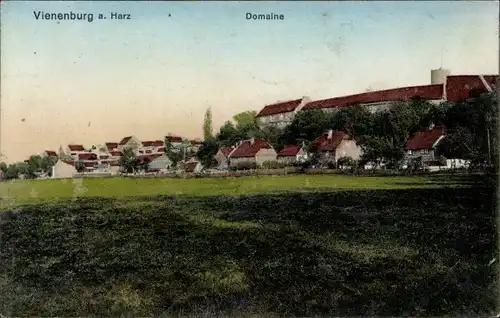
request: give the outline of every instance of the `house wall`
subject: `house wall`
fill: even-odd
[[[77,173],[77,171],[75,167],[71,165],[65,163],[61,161],[58,161],[52,168],[52,178],[70,178],[74,177]]]
[[[112,175],[115,175],[119,173],[120,172],[120,168],[122,167],[119,166],[110,166],[109,171]]]
[[[380,102],[364,104],[360,104],[366,107],[369,112],[373,113],[383,111],[388,111],[394,103],[394,101],[383,101],[385,102]],[[340,107],[336,108],[328,108],[322,109],[325,111],[329,113],[334,113],[344,108],[345,107]],[[427,101],[433,104],[439,104],[444,101],[446,101],[444,99],[441,99],[437,100],[429,100]]]
[[[291,112],[282,113],[278,114],[275,114],[267,116],[263,116],[258,118],[259,125],[263,126],[268,125],[273,125],[282,128],[291,123],[295,114],[293,111]]]
[[[214,157],[214,159],[218,162],[217,167],[223,169],[228,167],[228,160],[226,156],[219,150]]]
[[[278,157],[277,156],[277,161],[281,163],[288,164],[300,161],[306,161],[308,158],[308,154],[302,149],[300,149],[298,153],[294,156]]]
[[[254,157],[243,157],[239,158],[230,158],[229,162],[229,166],[231,167],[235,167],[240,164],[243,163],[252,163],[256,162],[256,158]]]
[[[261,149],[256,153],[255,157],[255,161],[258,166],[262,166],[263,163],[267,161],[276,161],[277,159],[277,152],[273,149]]]
[[[361,156],[362,152],[361,148],[356,144],[354,140],[343,140],[340,144],[336,149],[335,154],[335,162],[340,158],[345,157],[349,157],[355,160],[359,160]]]
[[[194,171],[192,172],[197,173],[198,173],[202,171],[203,169],[203,165],[202,167],[201,163],[197,163],[197,165],[195,167]]]
[[[424,149],[420,150],[407,150],[405,153],[405,160],[410,161],[418,158],[421,157],[423,162],[430,161],[434,161],[438,159],[436,155],[436,153],[434,149]]]
[[[172,162],[169,158],[165,156],[161,156],[152,161],[149,165],[149,168],[152,169],[167,169],[171,167],[172,163]]]

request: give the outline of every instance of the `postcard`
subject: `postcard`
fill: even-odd
[[[495,1],[326,1],[240,1],[1,1],[0,8],[1,33],[0,134],[0,316],[275,317],[498,315],[498,248],[495,222],[498,175],[499,2]]]

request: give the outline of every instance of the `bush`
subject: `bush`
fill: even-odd
[[[287,166],[287,164],[281,162],[275,161],[265,161],[262,165],[263,168],[268,169],[278,169],[283,168]]]
[[[247,170],[256,169],[257,167],[256,163],[254,162],[239,162],[241,163],[237,163],[233,168],[235,170]]]

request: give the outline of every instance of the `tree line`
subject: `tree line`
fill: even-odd
[[[282,129],[274,127],[259,127],[255,111],[248,111],[235,115],[232,120],[223,124],[215,135],[205,134],[205,139],[197,155],[206,168],[215,165],[214,156],[221,146],[234,146],[238,141],[253,138],[262,138],[271,143],[278,152],[286,145],[304,143],[309,151],[314,152],[313,140],[330,129],[344,131],[352,137],[363,152],[360,162],[385,163],[387,167],[399,165],[404,157],[404,146],[414,133],[427,128],[431,125],[446,127],[448,136],[438,146],[440,153],[449,158],[457,158],[469,160],[472,166],[495,166],[498,153],[498,116],[497,91],[478,95],[471,99],[455,103],[443,102],[438,104],[420,99],[414,99],[408,102],[393,102],[386,111],[370,112],[366,106],[358,105],[343,108],[331,113],[320,110],[307,110],[297,112],[290,125]]]
[[[305,144],[308,151],[315,152],[313,140],[328,130],[341,130],[350,135],[363,150],[361,162],[385,163],[387,167],[399,165],[404,156],[404,146],[413,133],[433,125],[446,127],[449,135],[438,146],[440,153],[449,158],[459,158],[469,160],[472,166],[497,166],[498,150],[498,116],[497,91],[479,95],[469,100],[455,103],[444,102],[437,104],[416,98],[409,102],[393,102],[387,111],[370,112],[366,106],[358,105],[343,108],[331,113],[320,110],[307,110],[297,112],[290,125],[282,129],[273,126],[259,127],[255,111],[246,111],[234,115],[231,121],[226,121],[215,134],[213,132],[211,110],[207,109],[203,125],[204,141],[196,154],[190,149],[188,141],[184,141],[183,146],[174,149],[169,141],[165,140],[166,154],[175,166],[184,160],[196,156],[206,168],[216,165],[214,157],[221,146],[233,146],[239,141],[253,138],[261,138],[267,140],[278,152],[287,144]],[[44,173],[50,175],[52,166],[57,162],[58,158],[33,155],[26,161],[10,164],[0,163],[0,167],[4,179],[16,179],[22,175],[26,178],[34,178]],[[133,150],[125,150],[118,163],[124,171],[131,172],[142,170],[147,171],[149,162],[138,159]],[[75,162],[78,171],[83,171],[84,167],[82,162]],[[68,159],[60,149],[59,159]]]

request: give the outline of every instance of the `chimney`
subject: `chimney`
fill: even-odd
[[[255,139],[253,136],[250,140],[250,143],[253,145],[255,143]]]
[[[333,130],[329,130],[328,132],[327,139],[332,139],[333,135]]]
[[[431,123],[429,126],[429,130],[433,130],[435,126],[434,123]]]

